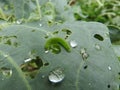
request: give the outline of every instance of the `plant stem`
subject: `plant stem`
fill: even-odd
[[[36,1],[38,12],[40,20],[42,16],[41,15],[41,9],[39,8],[41,8],[39,4],[39,1],[37,0]]]
[[[6,20],[6,18],[5,14],[4,14],[2,9],[0,7],[0,14],[2,18],[2,19]]]

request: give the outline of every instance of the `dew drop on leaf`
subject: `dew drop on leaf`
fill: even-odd
[[[48,78],[50,82],[54,83],[58,83],[64,80],[65,76],[65,75],[62,68],[57,68],[53,70],[49,73],[49,74]]]
[[[91,86],[91,83],[87,84],[90,86]]]
[[[6,54],[3,56],[6,58],[9,56]]]
[[[29,58],[24,60],[25,63],[31,61],[33,59]]]
[[[113,69],[109,66],[108,65],[108,70],[112,71],[111,70]]]
[[[46,50],[45,53],[47,54],[49,51],[50,50]]]
[[[70,46],[74,48],[77,47],[77,44],[75,40],[71,40],[70,42]]]
[[[40,22],[39,26],[42,27],[42,24]]]
[[[96,44],[95,45],[96,50],[101,50],[101,49],[100,45]]]
[[[22,20],[17,20],[16,23],[18,24],[22,24]]]
[[[45,77],[45,75],[42,75],[42,79],[46,78]]]

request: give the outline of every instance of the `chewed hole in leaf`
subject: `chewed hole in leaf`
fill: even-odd
[[[43,66],[48,66],[50,64],[47,62],[43,64],[45,65]]]
[[[11,35],[13,36],[0,36],[0,43],[2,43],[8,45],[12,45],[16,47],[19,45],[17,41],[17,36]]]
[[[86,60],[89,56],[90,55],[86,52],[86,48],[82,48],[80,51],[80,53],[82,57],[83,60]]]
[[[109,84],[106,86],[109,88],[112,86]]]
[[[0,68],[0,73],[1,71],[2,75],[6,77],[6,78],[12,76],[12,69],[4,67]]]
[[[54,31],[53,33],[54,35],[59,33],[59,31]]]
[[[50,26],[51,26],[55,23],[51,20],[48,20],[47,24]]]
[[[61,30],[67,34],[67,35],[71,35],[73,33],[68,29],[65,28]]]
[[[120,72],[118,72],[118,75],[120,75]]]
[[[31,31],[31,32],[35,32],[37,30],[34,29],[32,30]]]
[[[120,72],[118,72],[118,75],[120,81]]]
[[[66,35],[68,36],[65,36],[65,40],[66,39],[70,36]]]
[[[46,33],[44,38],[47,39],[49,36],[48,32],[47,35]]]
[[[73,5],[78,1],[74,0],[69,0],[68,5],[72,6]]]
[[[30,77],[33,78],[35,77],[39,70],[43,65],[43,63],[42,59],[38,56],[36,56],[35,59],[29,59],[31,58],[27,59],[24,60],[27,60],[25,63],[21,64],[20,69],[21,67],[21,69],[25,75]]]
[[[94,37],[95,38],[100,41],[103,41],[105,39],[99,34],[95,34]]]
[[[86,65],[85,64],[84,69],[87,69],[88,67],[88,65]]]

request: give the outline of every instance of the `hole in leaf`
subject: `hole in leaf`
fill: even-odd
[[[47,33],[44,38],[47,39],[49,36],[49,34]]]
[[[109,83],[107,86],[109,89],[111,87]]]
[[[50,26],[51,26],[55,23],[51,20],[50,20],[46,23]]]
[[[9,77],[12,75],[12,70],[10,68],[2,67],[1,69],[0,67],[0,72],[4,75],[2,76]]]
[[[84,69],[87,69],[89,67],[86,65],[85,64]]]
[[[36,30],[33,29],[31,32],[35,32]]]
[[[66,39],[70,36],[66,35],[68,36],[65,36],[65,40]]]
[[[89,56],[90,55],[86,52],[86,48],[83,48],[80,50],[80,54],[82,55],[83,60],[86,60]]]
[[[70,30],[65,28],[66,29],[62,29],[63,32],[66,32],[67,35],[71,35],[72,33]]]
[[[58,34],[60,32],[58,31],[54,31],[53,34]]]
[[[41,58],[38,56],[36,56],[35,59],[29,59],[31,58],[27,59],[26,58],[27,62],[23,63],[20,67],[22,71],[23,71],[25,75],[31,77],[29,78],[34,78],[38,72],[41,67],[43,66],[43,62]]]
[[[68,3],[70,6],[75,5],[75,4],[77,0],[70,0]]]
[[[99,41],[103,41],[104,39],[101,35],[97,34],[95,34],[94,37],[95,38],[99,40]]]
[[[118,72],[118,75],[120,75],[120,72]]]
[[[6,44],[11,45],[12,43],[10,39],[6,40],[7,41],[3,44]]]
[[[118,72],[119,78],[120,81],[120,72]]]
[[[47,63],[44,63],[44,66],[48,66],[49,65],[48,61]]]

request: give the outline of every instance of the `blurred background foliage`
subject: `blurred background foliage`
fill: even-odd
[[[118,45],[116,46],[120,48],[120,1],[118,0],[0,0],[0,28],[1,28],[9,24],[14,23],[19,20],[19,21],[26,22],[30,22],[39,20],[44,19],[48,24],[61,23],[72,21],[93,21],[100,22],[106,25],[109,29],[111,41],[113,45]]]

